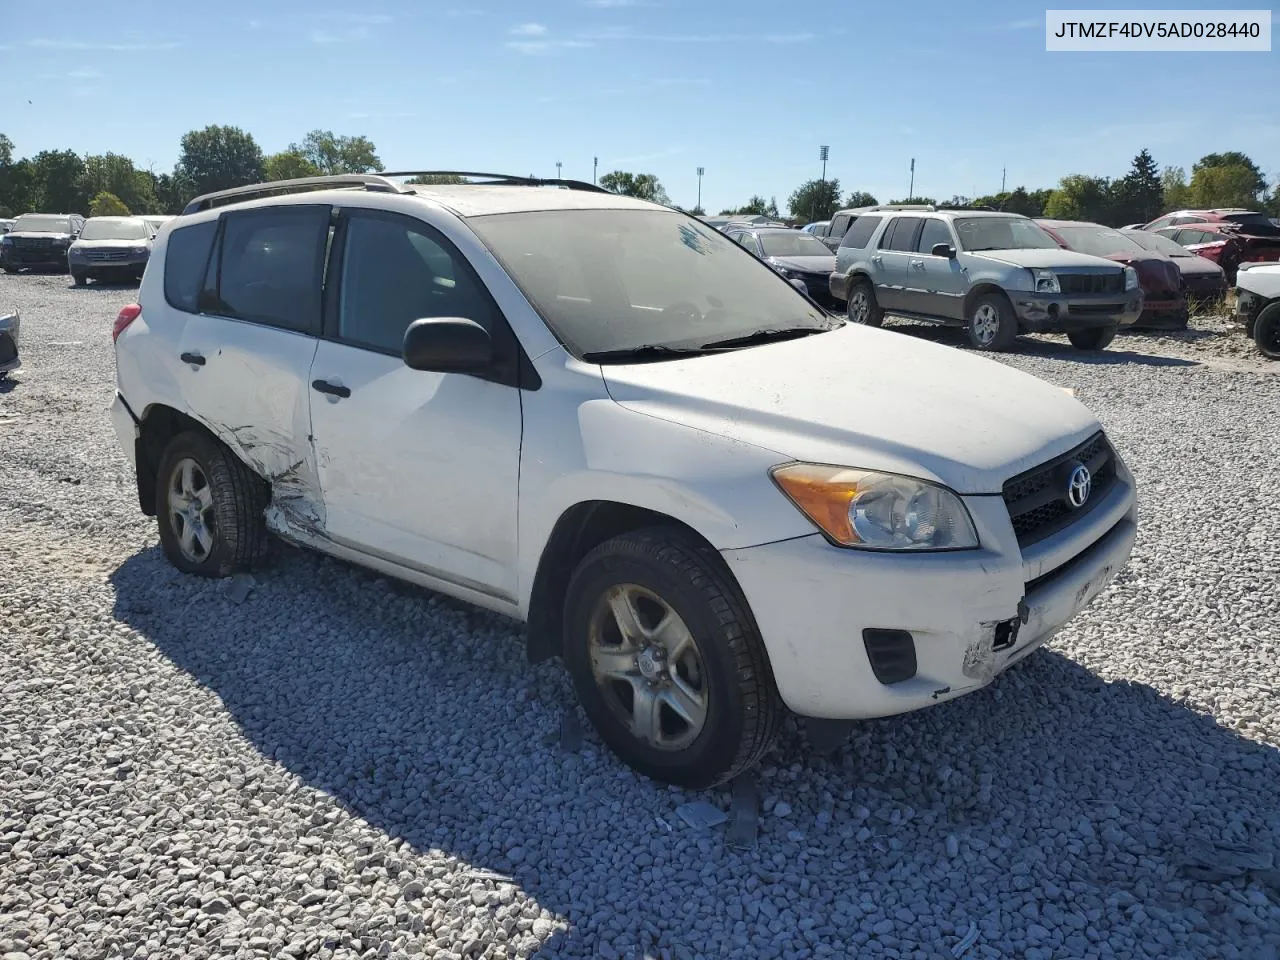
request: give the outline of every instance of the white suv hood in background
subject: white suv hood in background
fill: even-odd
[[[1059,388],[993,360],[895,333],[851,324],[836,331],[724,353],[642,364],[601,367],[611,397],[626,408],[773,450],[781,462],[791,459],[881,470],[935,480],[963,494],[999,494],[1005,479],[1073,447],[1099,428],[1096,418],[1081,404]]]

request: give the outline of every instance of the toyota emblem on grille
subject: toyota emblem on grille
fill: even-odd
[[[1084,506],[1090,497],[1092,485],[1092,479],[1089,469],[1083,465],[1079,465],[1072,472],[1069,479],[1067,493],[1067,500],[1073,508],[1078,509]]]

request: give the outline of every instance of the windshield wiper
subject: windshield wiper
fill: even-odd
[[[676,346],[660,344],[652,344],[633,347],[587,352],[581,355],[583,360],[604,363],[669,359],[673,357],[696,355],[712,351],[697,346]]]
[[[835,327],[829,326],[814,327],[808,326],[760,329],[746,335],[714,341],[702,345],[707,349],[723,349],[749,346],[795,339],[810,335],[829,331]]]

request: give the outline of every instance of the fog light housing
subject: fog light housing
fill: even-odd
[[[911,679],[917,673],[917,662],[913,636],[909,631],[890,629],[866,628],[863,632],[864,645],[875,677],[882,684],[889,685]]]

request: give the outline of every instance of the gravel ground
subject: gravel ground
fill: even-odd
[[[24,370],[0,390],[0,838],[0,958],[214,957],[944,957],[968,943],[967,957],[1280,957],[1280,464],[1280,380],[1203,321],[1182,337],[1125,336],[1114,351],[1091,360],[1043,337],[1003,361],[1069,387],[1102,418],[1142,485],[1141,537],[1129,569],[1048,647],[983,691],[915,715],[864,724],[834,757],[811,756],[792,726],[758,778],[762,805],[758,844],[746,853],[727,848],[722,826],[698,833],[673,812],[691,799],[729,808],[729,792],[683,793],[640,780],[604,751],[589,730],[579,750],[562,750],[556,734],[574,698],[557,664],[525,665],[520,629],[507,621],[314,555],[283,548],[241,603],[225,583],[184,578],[164,563],[105,415],[114,380],[108,328],[128,288],[73,289],[65,277],[0,277],[0,307],[22,310]]]

